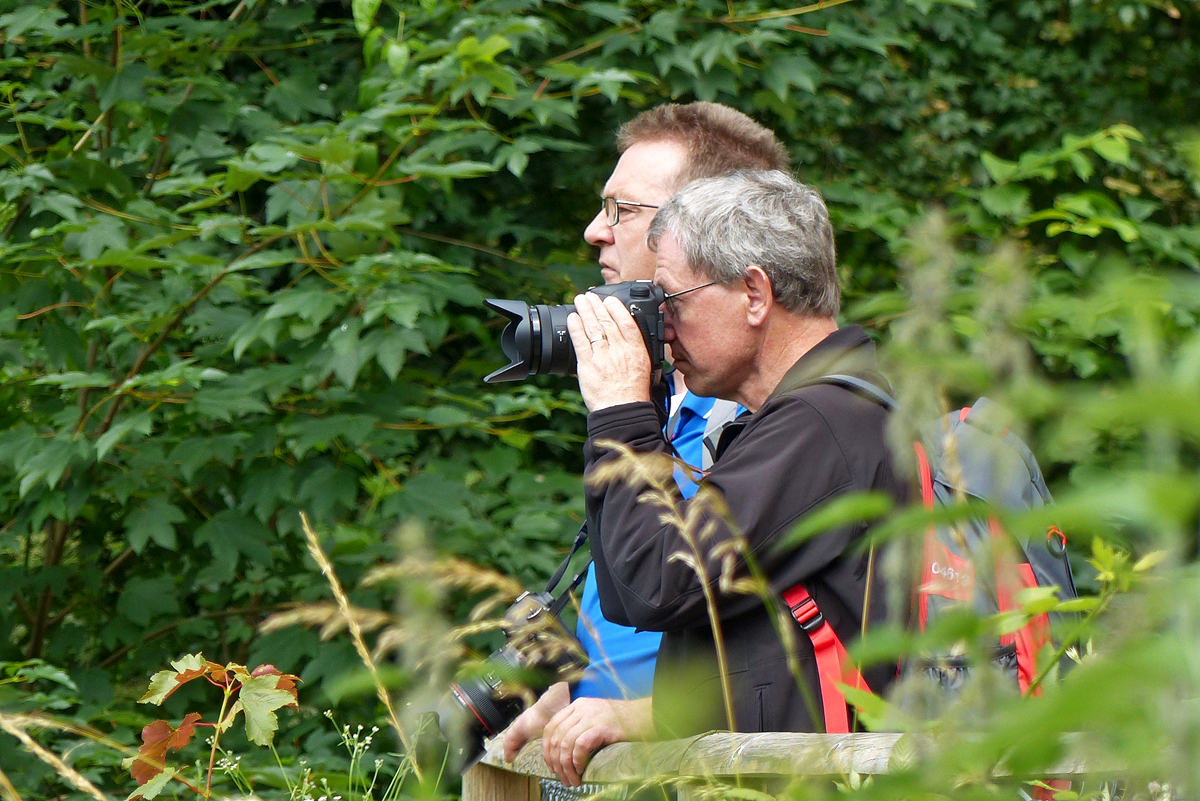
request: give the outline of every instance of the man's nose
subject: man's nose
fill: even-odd
[[[587,243],[594,246],[601,246],[613,243],[613,229],[608,223],[605,213],[602,208],[584,230],[584,238]]]

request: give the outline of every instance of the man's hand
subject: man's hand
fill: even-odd
[[[510,724],[503,736],[506,762],[512,762],[522,747],[529,741],[542,736],[544,729],[552,717],[566,708],[570,702],[570,688],[566,682],[558,682],[549,687],[535,703],[527,709]]]
[[[609,743],[650,738],[653,732],[652,699],[617,700],[596,698],[579,698],[559,712],[546,724],[543,736],[543,755],[547,764],[566,786],[579,786],[582,782],[582,774],[593,752]]]
[[[603,299],[595,295],[585,293],[574,298],[576,312],[568,317],[567,324],[577,358],[580,389],[589,411],[595,411],[612,406],[641,401],[649,401],[651,368],[649,356],[640,330],[625,306],[619,299],[610,296]]]

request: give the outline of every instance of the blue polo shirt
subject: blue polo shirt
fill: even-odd
[[[576,632],[588,655],[590,662],[579,682],[572,689],[572,698],[587,697],[626,699],[646,697],[651,694],[656,658],[661,638],[661,632],[641,631],[609,622],[602,616],[594,570],[589,569],[580,603],[580,619]],[[679,419],[671,439],[681,459],[691,465],[702,465],[703,439],[708,416],[716,399],[699,397],[687,392],[679,408]],[[677,466],[675,479],[684,497],[689,499],[699,487]]]

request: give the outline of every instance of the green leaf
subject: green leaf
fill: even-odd
[[[980,194],[981,205],[991,213],[999,217],[1018,218],[1026,216],[1030,213],[1029,199],[1031,193],[1027,187],[1017,184],[999,184],[984,189]]]
[[[792,548],[816,536],[832,529],[855,525],[881,518],[892,510],[894,502],[888,494],[876,491],[850,493],[836,497],[810,512],[773,546],[778,549]]]
[[[250,563],[268,568],[275,559],[268,545],[272,538],[271,532],[258,521],[232,509],[226,509],[216,514],[197,529],[193,538],[195,545],[208,545],[216,558],[227,566],[236,565],[239,554],[245,556]]]
[[[354,24],[359,36],[365,36],[373,26],[375,17],[381,4],[382,0],[352,0],[351,7]]]
[[[1059,602],[1053,611],[1066,613],[1083,612],[1089,612],[1097,608],[1101,600],[1097,597],[1082,597]]]
[[[55,7],[44,7],[34,4],[30,4],[0,17],[0,28],[5,31],[7,39],[11,41],[17,39],[30,32],[38,33],[48,36],[54,36],[58,31],[57,21],[66,15],[63,10]]]
[[[1091,162],[1084,153],[1074,152],[1070,154],[1069,158],[1079,178],[1084,181],[1089,180],[1094,173],[1094,168]]]
[[[274,734],[278,728],[276,710],[286,706],[295,705],[296,701],[291,692],[277,688],[280,676],[272,673],[258,676],[249,676],[242,681],[237,701],[231,713],[231,717],[240,711],[244,712],[247,736],[250,741],[262,746],[268,746],[272,744]]]
[[[109,451],[125,437],[128,433],[133,432],[147,436],[151,434],[153,423],[153,417],[148,413],[140,413],[126,416],[111,426],[108,431],[98,438],[96,445],[96,457],[98,461],[103,460]]]
[[[125,537],[130,547],[138,554],[142,553],[147,543],[151,541],[168,550],[176,550],[175,524],[183,522],[186,518],[183,512],[160,495],[153,495],[143,505],[135,509],[125,519]]]
[[[1019,168],[1017,164],[1013,162],[1003,160],[995,156],[991,152],[984,151],[981,155],[981,162],[994,182],[999,183],[1003,183],[1016,174]]]
[[[147,782],[128,796],[126,801],[132,801],[139,798],[145,801],[151,801],[159,795],[170,781],[174,778],[177,772],[176,768],[165,767],[163,771]]]
[[[31,200],[30,209],[31,213],[36,214],[43,211],[49,211],[74,224],[79,221],[78,209],[83,208],[83,203],[75,197],[59,192],[47,192],[44,194],[36,196]]]
[[[117,611],[124,617],[141,626],[149,624],[157,615],[178,615],[179,605],[175,595],[176,589],[175,581],[167,576],[153,579],[132,578],[127,581],[117,602]]]
[[[94,372],[88,373],[75,371],[75,372],[56,373],[39,377],[33,381],[33,385],[49,385],[58,386],[65,390],[70,390],[84,388],[96,388],[113,386],[113,377],[106,373]]]
[[[1105,136],[1096,139],[1092,145],[1093,150],[1108,162],[1130,166],[1130,149],[1127,141],[1123,138],[1115,136]]]
[[[207,666],[202,653],[186,655],[178,660],[174,660],[170,663],[173,669],[156,672],[151,679],[149,689],[142,697],[138,699],[138,703],[145,703],[160,705],[181,686],[205,674]]]
[[[399,77],[403,74],[408,64],[410,56],[409,48],[405,44],[393,41],[388,44],[386,50],[386,61],[393,76]]]

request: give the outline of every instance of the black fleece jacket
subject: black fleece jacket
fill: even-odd
[[[887,413],[879,406],[841,387],[808,383],[823,374],[848,373],[888,387],[876,367],[874,346],[860,326],[850,326],[833,333],[798,360],[761,408],[747,417],[736,436],[723,436],[720,453],[704,483],[720,492],[731,520],[778,595],[802,581],[843,642],[849,644],[861,631],[868,555],[861,543],[865,525],[838,527],[788,549],[774,547],[802,517],[838,495],[858,490],[883,490],[903,503],[906,485],[895,475],[883,433]],[[660,520],[662,509],[637,499],[647,486],[619,480],[587,490],[587,519],[602,609],[607,620],[663,633],[653,688],[655,721],[661,737],[680,737],[715,729],[746,731],[817,731],[803,692],[789,671],[783,644],[760,597],[720,589],[721,548],[734,534],[726,520],[710,512],[698,521],[697,531],[710,524],[713,532],[702,544],[707,582],[714,593],[729,666],[735,720],[727,723],[722,701],[716,651],[702,584],[692,566],[674,556],[691,551],[678,529]],[[632,403],[589,414],[586,473],[617,455],[596,442],[616,439],[639,452],[670,452],[651,403]],[[795,652],[818,715],[821,701],[811,642],[791,620]],[[871,591],[868,625],[886,618],[886,593],[877,569]],[[863,671],[868,683],[879,692],[895,676],[894,664]],[[676,498],[685,517],[694,501]],[[748,575],[743,560],[738,559],[736,577]]]

